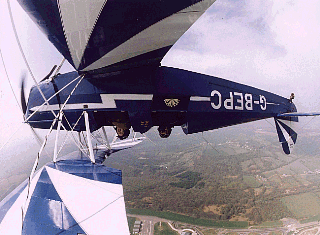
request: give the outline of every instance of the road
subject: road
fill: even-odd
[[[250,227],[247,229],[229,229],[219,228],[218,235],[226,234],[231,232],[243,235],[254,233],[265,235],[268,235],[273,232],[280,232],[284,235],[290,234],[295,235],[320,235],[320,222],[313,222],[302,224],[300,224],[297,220],[293,219],[282,219],[283,227],[268,228],[264,228]],[[169,224],[171,228],[181,234],[183,230],[179,229],[176,229],[171,225],[172,221],[152,216],[148,216],[128,214],[128,216],[133,217],[137,217],[143,222],[142,226],[141,235],[153,235],[154,229],[154,225],[159,222],[165,222]],[[197,232],[198,233],[194,232],[193,235],[199,234],[200,235],[204,235],[200,232],[210,228],[204,228],[198,227]]]

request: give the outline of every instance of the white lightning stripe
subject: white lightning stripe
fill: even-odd
[[[191,98],[190,96],[190,101],[211,101],[210,98],[211,97],[206,97],[196,96],[192,96]]]
[[[204,12],[208,8],[213,4],[215,0],[205,0],[191,6],[183,10],[152,25],[134,36],[108,53],[104,56],[98,60],[82,70],[87,71],[100,68],[114,64],[125,60],[131,58],[162,48],[173,45],[185,32]]]
[[[107,1],[105,0],[59,0],[58,3],[59,3],[60,15],[63,26],[66,39],[70,52],[71,56],[76,68],[78,68],[85,49],[89,40],[91,33],[102,10],[104,6]]]
[[[267,105],[279,105],[281,104],[275,103],[267,103]]]
[[[86,105],[88,106],[87,109],[94,109],[113,108],[117,108],[115,101],[116,100],[142,100],[151,101],[153,97],[153,95],[149,94],[100,94],[102,102],[103,103],[82,103],[70,104],[66,104],[64,110],[68,110],[83,109],[85,104]],[[45,105],[41,107],[38,111],[43,111],[60,110],[58,103],[53,105]],[[32,111],[36,111],[40,106],[36,106],[30,109]]]

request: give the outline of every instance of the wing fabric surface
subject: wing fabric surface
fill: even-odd
[[[31,182],[28,199],[26,201],[28,189],[26,186],[27,182],[23,183],[21,190],[15,191],[10,195],[8,200],[5,200],[0,203],[0,234],[72,234],[86,234],[90,235],[107,234],[129,234],[123,194],[122,179],[122,174],[120,170],[113,169],[100,164],[93,164],[88,160],[62,160],[55,163],[50,163],[40,169]],[[22,214],[22,206],[24,209]]]
[[[144,65],[158,64],[171,47],[204,12],[213,4],[215,0],[180,0],[174,1],[166,0],[65,0],[18,0],[23,8],[38,25],[64,57],[79,71],[87,71],[104,72]]]

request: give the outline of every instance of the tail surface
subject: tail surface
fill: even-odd
[[[297,140],[297,133],[292,129],[295,122],[298,122],[298,118],[295,117],[293,120],[289,120],[285,119],[274,118],[276,126],[276,128],[280,143],[282,144],[282,147],[284,151],[286,154],[290,154],[292,151],[295,144]]]

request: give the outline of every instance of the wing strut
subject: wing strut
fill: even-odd
[[[105,128],[103,125],[102,130],[106,141],[106,145],[109,150],[111,149],[108,138],[106,132]]]
[[[57,152],[58,143],[58,139],[61,126],[62,119],[62,115],[61,112],[57,115],[59,115],[59,119],[58,124],[56,135],[54,150],[53,162],[56,163],[57,159],[58,151]]]
[[[89,156],[92,163],[95,163],[95,160],[93,150],[91,138],[91,134],[90,130],[89,119],[87,111],[84,111],[84,115],[85,121],[86,131],[87,139],[89,150]]]

